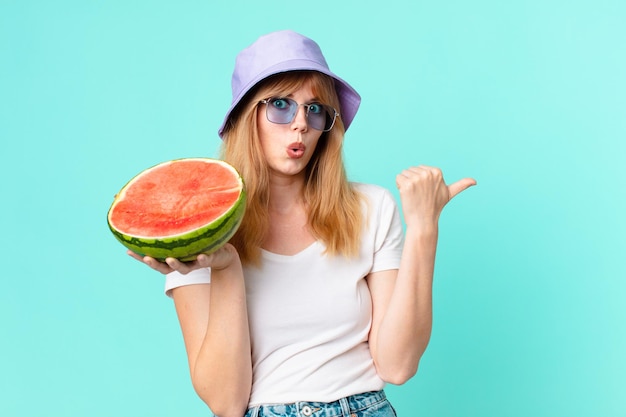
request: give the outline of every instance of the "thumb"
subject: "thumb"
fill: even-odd
[[[203,267],[210,267],[216,270],[224,269],[232,264],[234,260],[237,255],[236,249],[231,244],[227,243],[225,245],[213,252],[200,254],[197,259],[199,264]]]
[[[448,186],[449,195],[449,199],[451,199],[460,193],[468,188],[477,184],[476,180],[472,178],[464,178]]]

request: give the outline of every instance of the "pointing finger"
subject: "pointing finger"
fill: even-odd
[[[449,194],[449,198],[451,199],[457,195],[461,192],[472,186],[476,185],[478,183],[472,178],[464,178],[448,186]]]

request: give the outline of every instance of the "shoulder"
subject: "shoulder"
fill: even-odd
[[[375,207],[386,206],[395,206],[395,199],[391,192],[387,189],[381,186],[373,184],[361,183],[354,182],[350,184],[365,200],[368,204]]]
[[[399,208],[393,194],[387,189],[381,186],[373,184],[357,183],[352,183],[353,188],[362,197],[362,207],[364,215],[368,222],[372,221],[376,224],[391,222],[393,218],[399,216]]]
[[[363,238],[363,246],[375,256],[374,263],[370,272],[388,269],[397,269],[402,249],[403,231],[399,208],[391,191],[381,186],[371,184],[353,183],[354,190],[361,195],[365,219],[365,232]]]

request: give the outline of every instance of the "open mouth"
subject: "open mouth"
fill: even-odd
[[[292,158],[301,158],[304,154],[306,148],[304,144],[300,143],[293,143],[288,146],[287,151],[288,156]]]

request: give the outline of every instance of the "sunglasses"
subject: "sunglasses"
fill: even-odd
[[[334,125],[336,118],[338,114],[334,108],[320,103],[300,104],[289,98],[280,97],[276,98],[268,98],[259,102],[266,105],[266,116],[268,121],[278,124],[288,124],[293,121],[297,113],[299,106],[304,106],[307,123],[311,128],[325,132],[330,131]]]

